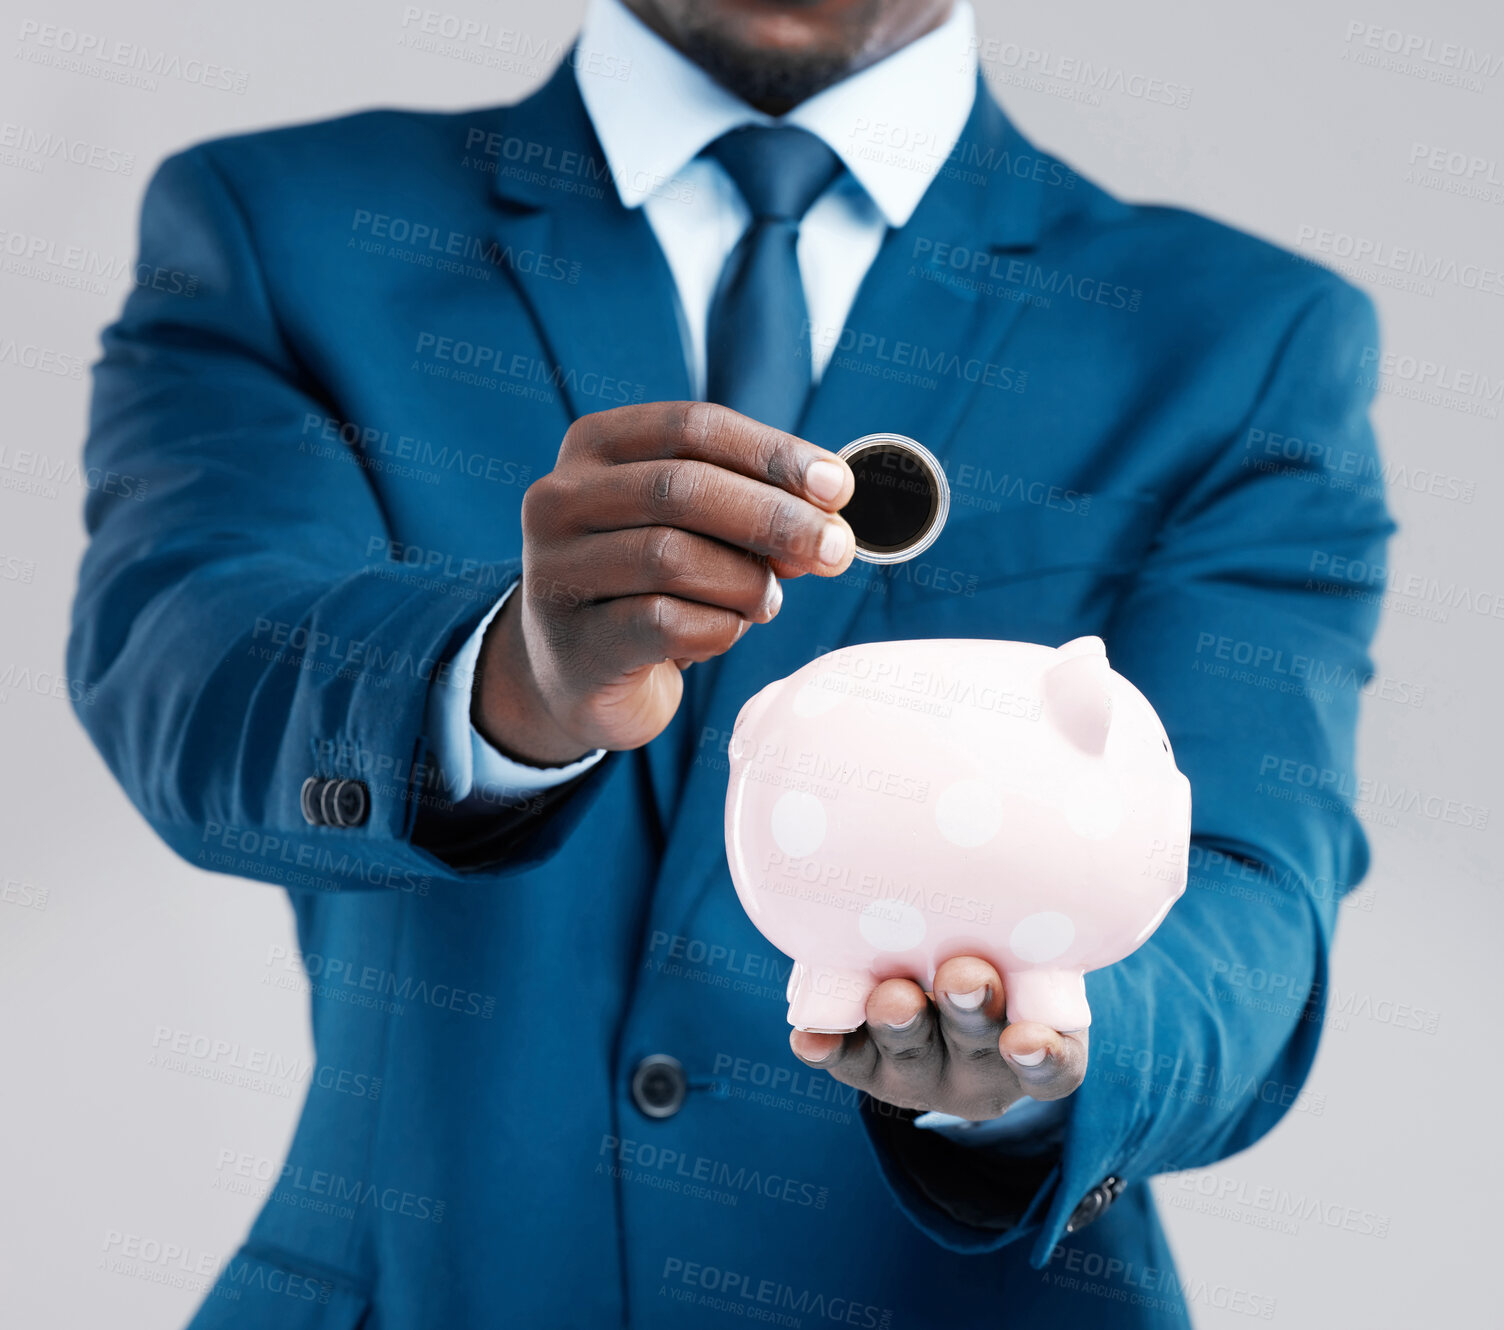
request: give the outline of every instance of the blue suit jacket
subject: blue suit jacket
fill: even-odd
[[[1144,1180],[1249,1146],[1297,1099],[1317,1043],[1329,941],[1340,896],[1365,872],[1366,844],[1348,803],[1356,705],[1376,610],[1344,560],[1379,564],[1389,531],[1357,369],[1376,332],[1367,299],[1327,271],[1187,212],[1121,203],[1030,146],[982,89],[961,143],[906,227],[887,236],[800,431],[826,447],[881,429],[917,436],[944,459],[956,494],[949,527],[920,562],[790,583],[782,614],[712,665],[698,667],[674,724],[643,750],[612,755],[565,797],[474,831],[448,814],[421,735],[426,701],[448,659],[517,572],[525,484],[550,470],[569,420],[599,408],[689,395],[671,278],[642,213],[621,208],[567,66],[520,105],[452,115],[384,111],[197,146],[162,165],[143,206],[141,278],[97,365],[88,463],[123,479],[92,492],[69,664],[94,699],[78,713],[127,793],[162,838],[188,860],[288,889],[310,975],[317,1064],[288,1163],[241,1253],[226,1265],[195,1326],[696,1326],[772,1315],[855,1326],[1176,1325],[1187,1301],[1225,1302],[1214,1271],[1175,1276]],[[1114,663],[1159,709],[1195,795],[1190,889],[1144,949],[1089,979],[1093,1058],[1058,1151],[1041,1165],[950,1145],[805,1069],[789,1053],[782,995],[789,964],[758,937],[733,895],[721,844],[726,735],[744,699],[841,642],[982,635],[1054,644],[1100,633]],[[298,799],[308,776],[363,780],[370,816],[354,829],[311,828]],[[682,1111],[655,1121],[633,1107],[631,1069],[655,1051],[680,1059],[691,1085]],[[1066,1233],[1071,1213],[1109,1175],[1130,1185],[1094,1224]],[[1275,1001],[1243,969],[1282,976]]]

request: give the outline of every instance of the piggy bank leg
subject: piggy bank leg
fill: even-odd
[[[802,963],[795,961],[788,987],[789,1023],[797,1029],[818,1033],[846,1033],[859,1028],[866,1021],[865,1010],[867,998],[876,985],[871,973]]]
[[[1038,1022],[1063,1033],[1082,1030],[1090,1026],[1091,1016],[1085,993],[1084,975],[1077,971],[1023,970],[1005,973],[1003,977],[1006,996],[1006,1014],[1009,1023]]]

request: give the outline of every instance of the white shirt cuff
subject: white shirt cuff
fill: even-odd
[[[1066,1112],[1064,1101],[1037,1101],[1026,1096],[1017,1101],[1002,1115],[993,1119],[975,1122],[939,1112],[927,1112],[915,1118],[913,1125],[918,1128],[934,1131],[959,1144],[974,1146],[1015,1145],[1043,1138],[1063,1122]]]
[[[600,761],[606,751],[601,748],[563,767],[537,767],[506,757],[486,741],[470,721],[474,675],[485,631],[519,583],[515,583],[498,600],[449,664],[441,681],[432,689],[426,712],[426,732],[449,800],[455,805],[472,798],[495,804],[511,804],[569,781]]]

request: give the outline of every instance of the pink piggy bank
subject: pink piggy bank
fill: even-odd
[[[882,979],[906,975],[931,991],[937,965],[956,954],[984,957],[1003,975],[1008,1018],[1071,1032],[1090,1024],[1083,973],[1126,957],[1151,935],[1185,887],[1190,829],[1190,783],[1176,767],[1164,727],[1145,697],[1109,666],[1101,639],[1086,636],[1057,648],[990,640],[917,640],[851,646],[826,655],[759,691],[741,710],[730,741],[726,839],[731,875],[746,913],[770,942],[795,960],[788,988],[790,1024],[821,1033],[852,1031],[864,1022],[867,996]]]

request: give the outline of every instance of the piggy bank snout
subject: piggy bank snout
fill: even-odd
[[[757,735],[762,722],[784,685],[785,680],[775,680],[757,692],[743,704],[733,724],[728,749],[730,756],[734,758],[742,756],[751,751],[758,741]]]

